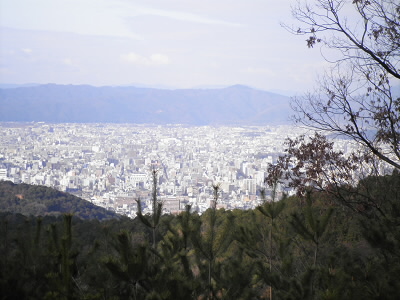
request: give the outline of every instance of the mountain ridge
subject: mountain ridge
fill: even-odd
[[[88,85],[68,85],[47,84],[36,86],[18,87],[10,89],[0,89],[0,122],[22,122],[39,121],[59,123],[67,122],[86,123],[145,123],[168,124],[209,125],[220,125],[237,124],[250,125],[273,124],[287,124],[290,111],[289,97],[240,85],[217,89],[179,89],[173,90],[133,87],[116,87],[108,86],[96,87]]]
[[[28,216],[32,215],[37,216],[42,216],[51,215],[56,216],[68,213],[72,213],[73,215],[82,219],[95,219],[102,220],[115,218],[119,218],[119,215],[104,208],[95,205],[83,199],[68,193],[59,191],[55,189],[46,186],[34,185],[23,183],[19,184],[15,184],[10,181],[4,181],[0,180],[0,212],[4,212],[19,213]]]

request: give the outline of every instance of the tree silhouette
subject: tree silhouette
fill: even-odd
[[[218,292],[216,289],[217,284],[215,281],[217,278],[215,271],[218,257],[227,250],[232,241],[232,227],[233,219],[229,214],[222,224],[218,224],[217,205],[219,196],[220,188],[219,184],[213,184],[213,201],[210,206],[212,206],[201,216],[206,220],[203,222],[198,218],[193,219],[194,223],[194,231],[191,239],[196,255],[196,263],[199,269],[200,276],[205,283],[206,281],[204,296],[208,299],[216,299],[216,293]]]
[[[156,249],[156,231],[159,224],[160,218],[162,214],[163,202],[158,200],[158,172],[155,168],[151,170],[152,182],[152,212],[150,220],[142,214],[142,210],[141,203],[140,199],[136,200],[138,209],[137,215],[141,222],[152,230],[152,245],[153,249]]]
[[[292,10],[293,15],[300,23],[300,27],[288,29],[296,34],[308,35],[307,46],[313,47],[319,44],[324,48],[336,51],[337,56],[333,60],[327,59],[332,65],[332,70],[321,78],[319,86],[315,93],[310,93],[294,99],[293,105],[296,121],[309,127],[339,135],[346,136],[365,148],[371,156],[375,156],[380,160],[395,168],[400,169],[400,131],[400,99],[392,87],[399,83],[400,75],[399,63],[400,53],[400,6],[397,0],[356,0],[352,1],[330,0],[316,0],[306,4],[299,2]]]

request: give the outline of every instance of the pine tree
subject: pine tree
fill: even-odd
[[[133,245],[130,234],[126,231],[123,231],[117,234],[115,243],[113,244],[115,255],[110,255],[102,261],[106,267],[113,275],[117,280],[119,289],[117,294],[128,299],[144,299],[145,297],[151,290],[150,257],[149,249],[144,245]]]
[[[137,215],[141,222],[152,230],[152,246],[155,251],[156,247],[156,233],[162,213],[163,203],[162,201],[158,200],[158,172],[156,169],[152,169],[151,173],[152,177],[152,212],[150,220],[143,215],[142,212],[141,202],[139,198],[137,201],[137,205],[138,209]]]
[[[52,224],[50,228],[50,239],[49,248],[51,261],[53,262],[53,269],[46,275],[49,281],[50,288],[45,297],[45,299],[64,299],[69,300],[78,298],[80,294],[80,288],[77,284],[75,276],[77,276],[77,271],[76,260],[79,252],[73,249],[72,244],[72,222],[73,214],[63,214],[64,226],[64,232],[61,238],[59,238],[57,228],[55,224]]]
[[[333,212],[333,208],[329,208],[325,213],[313,210],[312,203],[311,191],[307,189],[306,196],[306,204],[303,216],[296,213],[292,214],[292,218],[290,223],[295,231],[303,239],[313,244],[314,248],[311,268],[307,270],[304,277],[309,283],[309,295],[310,299],[315,299],[315,291],[316,273],[318,270],[318,258],[321,242],[327,230],[329,222]]]
[[[222,224],[218,224],[218,219],[216,206],[218,202],[220,187],[218,184],[213,184],[213,202],[210,209],[208,209],[201,218],[206,220],[202,222],[198,219],[194,219],[194,232],[192,236],[192,242],[196,254],[197,266],[199,269],[199,275],[203,283],[205,283],[203,295],[209,300],[216,299],[217,293],[220,291],[216,290],[217,284],[215,281],[217,278],[216,270],[217,258],[228,248],[232,241],[232,230],[233,218],[227,211],[228,217]]]

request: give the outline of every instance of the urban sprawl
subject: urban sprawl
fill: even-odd
[[[213,126],[196,127],[180,125],[169,125],[165,126],[122,124],[49,124],[39,123],[0,123],[0,180],[48,186],[74,194],[97,205],[134,218],[137,211],[136,200],[141,199],[145,214],[151,211],[152,170],[157,170],[158,182],[158,198],[164,202],[164,213],[176,213],[185,209],[186,205],[191,205],[192,209],[201,213],[211,206],[213,198],[213,185],[219,184],[220,192],[217,207],[228,209],[250,209],[260,204],[260,189],[264,187],[264,180],[269,163],[273,163],[284,151],[284,140],[288,137],[292,138],[308,132],[303,129],[292,126],[247,126],[243,127]],[[335,145],[345,152],[351,151],[353,147],[349,140],[336,140]]]

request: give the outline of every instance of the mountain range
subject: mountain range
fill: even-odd
[[[177,90],[131,87],[113,87],[109,86],[97,87],[86,85],[68,85],[47,84],[43,85],[30,85],[19,87],[9,87],[0,89],[0,122],[37,122],[62,123],[66,122],[87,123],[122,123],[155,124],[220,125],[276,125],[288,123],[290,112],[289,97],[240,85],[223,88],[207,89],[175,89]]]

